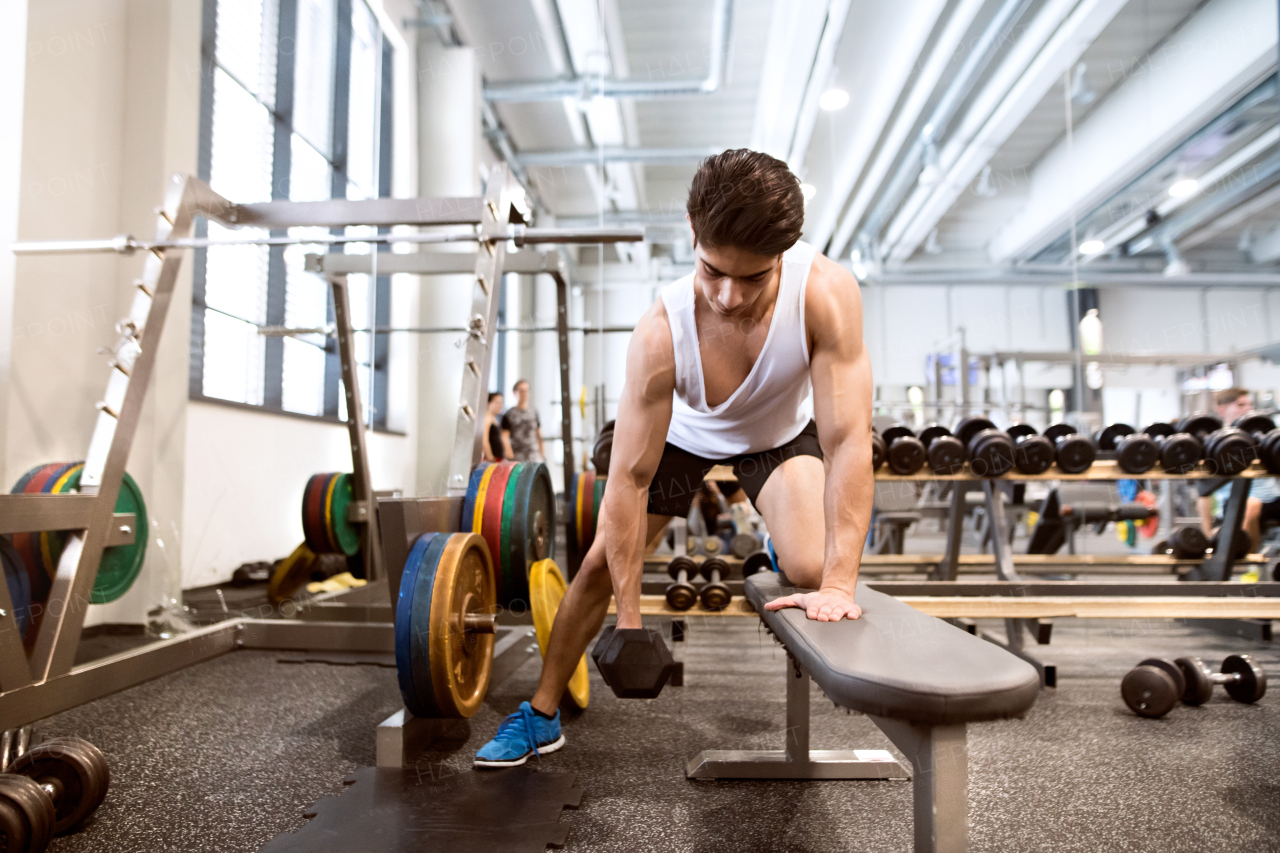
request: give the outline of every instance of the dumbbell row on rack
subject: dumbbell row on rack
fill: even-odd
[[[1040,435],[1028,424],[1015,424],[1002,432],[988,419],[971,415],[958,422],[954,436],[947,428],[935,423],[923,428],[918,437],[904,425],[895,425],[873,436],[873,470],[887,463],[893,474],[914,475],[927,464],[934,474],[947,477],[961,472],[966,462],[975,476],[1000,477],[1016,468],[1021,475],[1041,475],[1055,464],[1063,473],[1078,474],[1087,471],[1100,454],[1113,457],[1121,471],[1138,476],[1159,465],[1168,474],[1187,474],[1203,460],[1210,473],[1231,477],[1244,472],[1257,458],[1271,474],[1280,474],[1280,433],[1271,417],[1256,413],[1246,415],[1227,428],[1217,416],[1201,413],[1182,418],[1176,425],[1155,422],[1139,432],[1127,424],[1117,423],[1099,430],[1091,440],[1067,424],[1053,424]]]
[[[675,556],[668,565],[667,570],[674,582],[666,588],[665,595],[668,606],[674,610],[683,611],[691,609],[699,600],[705,610],[718,611],[728,606],[732,599],[731,593],[723,579],[728,577],[730,570],[729,563],[718,557],[709,557],[700,564],[686,556]],[[700,590],[695,589],[691,581],[705,575],[707,581]]]

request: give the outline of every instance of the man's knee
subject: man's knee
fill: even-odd
[[[777,559],[780,568],[792,585],[800,587],[816,589],[820,587],[823,567],[821,560],[816,560],[799,555],[788,559],[786,554],[779,553]]]

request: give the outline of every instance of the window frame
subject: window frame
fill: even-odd
[[[355,6],[363,3],[376,24],[380,50],[377,157],[377,196],[391,196],[394,108],[394,47],[364,0],[334,0],[335,12],[329,153],[319,152],[330,164],[330,198],[347,198],[350,78]],[[263,363],[263,403],[255,404],[204,395],[205,310],[213,310],[206,304],[207,248],[194,250],[188,399],[241,409],[329,423],[345,423],[339,416],[340,370],[337,339],[327,336],[324,344],[323,407],[320,415],[288,410],[283,407],[284,338],[266,336]],[[274,104],[269,110],[273,125],[272,158],[272,200],[288,200],[293,162],[294,108],[297,51],[276,50]],[[214,126],[214,78],[219,66],[216,51],[217,9],[220,0],[202,0],[201,89],[197,175],[207,183],[212,177]],[[363,401],[373,400],[372,428],[379,432],[404,434],[388,428],[389,332],[373,332],[372,390],[361,388]],[[285,325],[288,272],[284,246],[269,246],[265,325]],[[298,41],[298,0],[266,0],[275,8],[277,44]],[[374,283],[374,329],[389,327],[391,314],[391,277],[380,274]],[[326,321],[335,322],[332,288],[326,288]],[[197,217],[194,236],[208,237],[208,221]],[[288,237],[288,230],[271,230],[271,237]],[[373,244],[374,251],[390,251],[388,244]],[[337,228],[330,233],[341,234],[345,229]]]

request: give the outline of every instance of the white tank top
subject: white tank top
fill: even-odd
[[[778,448],[798,436],[811,418],[809,356],[804,309],[806,282],[816,251],[810,243],[798,242],[783,255],[779,289],[765,343],[748,376],[726,401],[713,408],[707,406],[695,317],[695,290],[694,273],[677,280],[660,291],[672,331],[676,376],[672,416],[667,441],[691,453],[713,460]]]

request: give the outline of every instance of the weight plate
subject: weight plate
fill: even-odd
[[[565,537],[567,552],[567,569],[570,580],[576,575],[581,561],[581,556],[577,540],[578,536],[576,523],[577,489],[578,479],[576,475],[570,478],[564,503],[565,513]]]
[[[1114,423],[1098,431],[1094,437],[1100,451],[1112,451],[1117,449],[1118,442],[1122,437],[1133,434],[1134,430],[1131,426],[1121,423]]]
[[[348,556],[353,556],[360,551],[360,533],[356,526],[351,523],[348,516],[349,508],[355,499],[353,474],[342,473],[337,475],[331,492],[330,537],[336,544],[338,550]]]
[[[82,823],[105,799],[109,782],[105,761],[93,746],[84,741],[73,738],[55,738],[32,748],[14,761],[10,769],[31,779],[41,786],[49,785],[54,788],[55,834],[62,834]]]
[[[1250,434],[1266,434],[1277,428],[1276,424],[1270,416],[1254,412],[1245,415],[1233,422],[1232,426],[1241,429]]]
[[[65,540],[65,531],[44,531],[39,533],[36,539],[36,550],[39,564],[51,579],[56,575],[57,567]],[[64,493],[70,489],[67,485],[68,475],[74,471],[78,466],[82,467],[82,463],[62,463],[52,467],[40,490],[44,493]]]
[[[1042,474],[1050,468],[1054,462],[1055,452],[1052,443],[1043,436],[1032,434],[1024,434],[1018,440],[1014,449],[1014,462],[1020,473],[1028,475],[1037,475]]]
[[[598,476],[594,480],[593,488],[594,498],[591,524],[593,541],[598,525],[600,511],[603,505],[605,489],[607,482],[607,478]]]
[[[1129,434],[1120,438],[1115,448],[1117,465],[1126,473],[1139,474],[1147,472],[1160,460],[1160,449],[1151,438],[1143,434]]]
[[[972,437],[970,441],[970,469],[975,475],[990,478],[1000,477],[1009,472],[1014,466],[1014,449],[1012,440],[1004,433],[996,429],[992,428],[983,430]]]
[[[928,459],[931,470],[934,474],[945,476],[959,474],[963,469],[968,454],[958,439],[950,435],[936,437],[930,444],[928,448]]]
[[[1122,696],[1128,707],[1138,715],[1150,718],[1157,718],[1165,715],[1175,706],[1179,697],[1174,679],[1164,670],[1153,666],[1140,665],[1125,675],[1121,687]]]
[[[45,569],[39,553],[40,532],[21,532],[13,534],[13,542],[21,557],[27,572],[33,602],[43,602],[47,599],[51,584],[51,576]],[[23,475],[10,493],[38,493],[42,490],[49,476],[56,470],[61,467],[63,463],[49,463],[32,468]]]
[[[1181,420],[1177,426],[1177,431],[1189,433],[1202,438],[1222,428],[1222,420],[1216,416],[1208,413],[1201,412],[1193,414]]]
[[[497,468],[497,464],[490,464],[483,472],[477,490],[476,499],[469,532],[480,534],[482,530],[485,505],[488,495],[489,484]]]
[[[517,556],[514,552],[515,544],[514,527],[516,514],[521,511],[516,505],[519,480],[530,466],[528,462],[517,462],[509,476],[504,494],[499,552],[493,555],[495,571],[498,575],[499,603],[504,607],[509,607],[516,603],[527,604],[527,566],[524,562],[523,552]],[[521,567],[516,570],[517,563]]]
[[[55,807],[49,794],[34,781],[23,775],[12,773],[0,774],[0,837],[4,842],[4,853],[37,853],[46,849],[52,839],[56,818]]]
[[[1166,437],[1173,435],[1176,431],[1172,425],[1164,422],[1156,422],[1145,427],[1142,432],[1153,438]]]
[[[927,449],[937,437],[948,436],[951,434],[947,428],[936,423],[932,423],[923,428],[917,437],[925,444]]]
[[[325,553],[339,553],[339,546],[335,537],[333,514],[333,499],[340,474],[335,472],[329,475],[324,487],[324,496],[322,502],[322,520],[323,540],[327,545]]]
[[[397,666],[402,695],[411,714],[427,718],[464,718],[472,716],[481,705],[490,679],[495,634],[468,631],[465,617],[474,614],[494,614],[497,608],[493,566],[485,539],[474,533],[438,534],[425,543],[420,536],[407,561],[397,605]]]
[[[714,556],[720,553],[724,547],[723,541],[720,537],[712,535],[707,537],[703,541],[703,552],[709,556]]]
[[[1241,430],[1234,428],[1224,428],[1213,433],[1206,442],[1205,454],[1210,473],[1222,476],[1232,477],[1246,470],[1256,458],[1256,453],[1253,438]]]
[[[555,559],[555,506],[554,491],[549,471],[543,463],[527,463],[518,481],[514,502],[515,509],[512,527],[511,569],[509,575],[504,577],[504,584],[509,581],[514,592],[507,592],[509,600],[530,600],[529,573],[536,562]]]
[[[926,460],[926,451],[922,442],[908,434],[898,436],[893,439],[886,439],[889,443],[887,453],[887,460],[893,473],[900,475],[912,475],[919,471],[923,466]]]
[[[311,575],[317,556],[305,542],[300,545],[274,569],[268,583],[268,600],[274,605],[290,598],[306,583],[311,580]]]
[[[1226,692],[1237,702],[1252,703],[1261,699],[1266,691],[1266,674],[1252,659],[1250,655],[1230,655],[1224,661],[1221,667],[1221,673],[1238,674],[1238,680],[1224,684]]]
[[[741,532],[735,534],[730,541],[730,553],[741,559],[745,559],[747,556],[760,548],[760,540],[752,533]]]
[[[586,555],[583,545],[585,528],[583,518],[583,499],[586,483],[587,472],[580,472],[575,476],[573,502],[570,508],[570,513],[574,520],[575,540],[579,561]]]
[[[415,595],[418,589],[419,570],[428,562],[428,550],[435,550],[429,559],[434,563],[444,546],[446,534],[431,532],[420,535],[412,547],[404,565],[396,605],[394,624],[395,643],[398,683],[406,707],[414,716],[428,717],[435,711],[429,674],[425,667],[419,672],[414,656],[415,636],[419,631],[430,633],[430,611],[428,605],[420,605],[420,609],[415,609]],[[418,683],[423,684],[423,692],[419,693]]]
[[[1077,434],[1075,428],[1065,423],[1056,423],[1046,428],[1041,434],[1056,444],[1058,438],[1063,436]]]
[[[481,462],[472,472],[469,479],[468,487],[464,502],[461,527],[464,532],[472,530],[477,497],[481,481],[486,470],[491,467],[490,463]]]
[[[1033,436],[1038,434],[1037,430],[1029,424],[1023,423],[1016,423],[1011,425],[1005,432],[1016,442],[1020,437]]]
[[[558,609],[567,589],[564,579],[553,559],[542,559],[533,563],[529,572],[530,607],[540,652],[545,657],[553,626]],[[568,694],[575,707],[582,709],[587,707],[589,699],[589,678],[585,651],[568,683]]]
[[[1203,445],[1199,438],[1186,433],[1174,433],[1164,439],[1160,445],[1161,453],[1160,465],[1166,473],[1174,473],[1185,474],[1193,470],[1203,456]]]
[[[1056,460],[1059,468],[1064,472],[1070,474],[1078,474],[1088,470],[1097,456],[1093,442],[1085,437],[1073,434],[1069,434],[1056,440]]]
[[[31,618],[32,602],[30,584],[30,576],[19,553],[6,537],[0,535],[0,560],[8,589],[14,617],[20,636],[26,639]]]
[[[324,533],[321,529],[320,521],[323,516],[322,504],[324,488],[328,479],[328,474],[322,473],[312,475],[308,480],[307,486],[304,490],[303,511],[303,522],[304,538],[311,551],[315,553],[322,553],[324,549]]]
[[[504,515],[504,506],[507,486],[513,472],[519,463],[507,461],[495,464],[492,476],[488,480],[488,487],[485,493],[480,534],[485,539],[493,565],[498,598],[503,598],[505,593],[501,586],[502,580],[498,574],[499,568],[499,558],[503,550],[502,534]]]
[[[1144,538],[1153,538],[1157,531],[1159,526],[1158,502],[1155,494],[1143,489],[1136,497],[1136,501],[1152,511],[1152,515],[1146,520],[1139,522],[1138,527],[1139,531]]]
[[[970,450],[971,442],[976,435],[984,430],[995,429],[995,424],[988,419],[980,416],[967,416],[957,423],[954,433],[966,450]]]
[[[1181,668],[1171,660],[1160,658],[1148,658],[1141,661],[1138,666],[1150,666],[1161,670],[1168,674],[1175,684],[1176,696],[1180,698],[1185,691],[1186,686],[1185,677]]]
[[[915,438],[914,432],[909,428],[901,424],[896,424],[880,432],[887,445],[891,446],[895,439],[900,438]]]
[[[1172,554],[1176,559],[1185,560],[1194,560],[1203,558],[1210,543],[1199,527],[1185,526],[1176,529],[1171,533],[1168,541]]]
[[[1212,683],[1209,671],[1200,658],[1183,657],[1175,660],[1175,664],[1182,670],[1186,687],[1182,699],[1185,704],[1193,706],[1201,705],[1208,701],[1212,694]]]
[[[772,560],[768,551],[763,549],[753,553],[744,559],[742,569],[744,578],[761,571],[772,571],[773,567]]]
[[[1270,474],[1280,474],[1280,428],[1269,432],[1259,439],[1257,451],[1259,460]]]
[[[136,518],[134,543],[106,548],[100,560],[90,601],[95,604],[109,603],[118,599],[128,591],[140,573],[144,563],[149,537],[149,518],[142,492],[132,477],[125,472],[114,508],[115,513],[133,513]],[[51,491],[61,492],[78,491],[83,471],[83,463],[76,463],[51,484]],[[54,560],[54,574],[65,538],[60,535],[47,537],[51,547],[49,554]]]
[[[881,436],[877,433],[873,432],[872,437],[872,459],[873,473],[877,471],[883,464],[886,452],[885,444]]]

